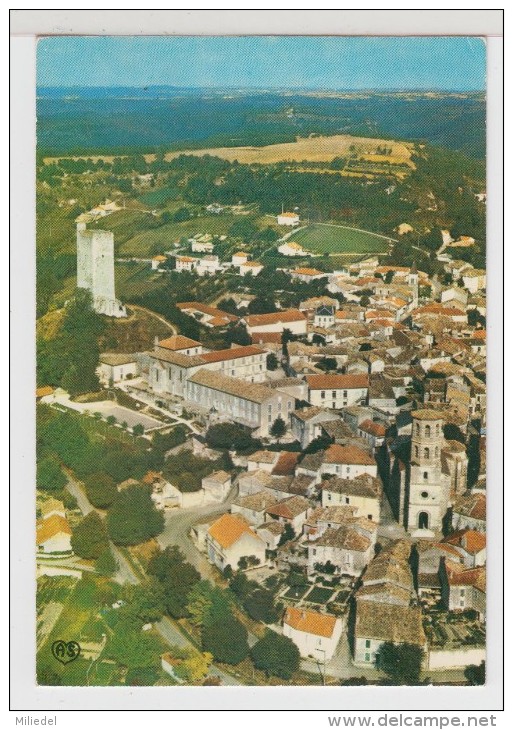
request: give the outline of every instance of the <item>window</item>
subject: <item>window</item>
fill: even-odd
[[[350,500],[349,497],[345,497],[345,504],[348,505],[350,504]]]
[[[428,492],[424,491],[422,492],[421,493],[421,497],[426,498],[428,497]]]
[[[430,455],[429,448],[425,447],[427,448],[424,448],[424,458],[429,459]]]
[[[365,653],[365,660],[366,662],[370,662],[370,653]]]
[[[343,392],[343,397],[346,398],[347,398],[348,394],[348,392],[349,391],[345,390]]]
[[[334,401],[332,401],[332,404],[331,406],[334,410],[336,407],[336,402]]]
[[[439,457],[439,448],[437,445],[435,448],[435,457]]]
[[[316,550],[315,547],[312,551],[313,556],[317,555],[316,554]]]
[[[431,436],[431,429],[430,425],[426,425],[425,428],[425,436],[426,438],[430,438]]]
[[[329,491],[327,494],[328,498],[328,501],[331,501],[332,499],[332,495]]]
[[[417,423],[416,426],[416,435],[419,436],[420,436],[420,424]]]
[[[428,473],[429,472],[425,471],[423,473],[423,477],[426,481],[428,478]]]
[[[332,392],[332,399],[336,399],[336,392],[334,389]]]
[[[370,640],[366,640],[365,643],[365,648],[370,648],[371,646],[371,642]]]
[[[418,446],[416,446],[414,447],[415,453],[415,457],[418,458],[419,456],[419,450]]]
[[[325,391],[321,391],[321,399],[324,399],[325,397]]]
[[[158,370],[153,371],[155,372],[155,381],[158,382],[159,380],[159,374]]]

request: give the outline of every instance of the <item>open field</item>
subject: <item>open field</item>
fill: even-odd
[[[347,227],[324,224],[312,224],[292,234],[289,239],[298,243],[306,249],[316,253],[343,254],[388,253],[389,243],[392,239],[369,232]]]
[[[165,159],[169,161],[181,155],[192,155],[197,156],[212,155],[232,162],[236,160],[244,164],[256,163],[267,164],[290,161],[295,162],[329,162],[336,157],[345,157],[348,153],[375,157],[378,147],[384,146],[391,149],[391,155],[380,155],[380,162],[386,161],[407,164],[414,168],[410,158],[414,147],[411,143],[344,135],[297,138],[295,142],[290,142],[257,147],[242,146],[238,147],[216,147],[166,152]],[[86,156],[96,161],[101,159],[111,163],[115,156],[103,155]],[[156,159],[154,154],[143,155],[148,163]],[[49,164],[59,159],[58,157],[47,157],[44,161]],[[73,159],[81,159],[74,156]]]

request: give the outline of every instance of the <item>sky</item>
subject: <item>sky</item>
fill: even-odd
[[[349,90],[364,89],[427,89],[473,91],[485,89],[486,49],[484,39],[469,37],[297,37],[276,36],[214,37],[85,37],[62,36],[41,39],[38,43],[37,64],[37,85],[42,86],[144,86],[165,85],[182,87],[287,88],[304,88]]]

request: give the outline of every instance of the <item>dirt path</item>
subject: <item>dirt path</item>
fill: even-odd
[[[177,334],[176,327],[169,322],[162,316],[158,314],[153,311],[142,306],[129,303],[127,303],[127,306],[132,309],[141,311],[153,317],[163,324],[175,335]]]

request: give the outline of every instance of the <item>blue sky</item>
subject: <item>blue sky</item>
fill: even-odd
[[[226,87],[351,89],[408,89],[483,90],[485,86],[485,43],[481,39],[469,37],[390,37],[215,37],[61,37],[43,38],[38,44],[37,86],[148,86],[152,85]]]

